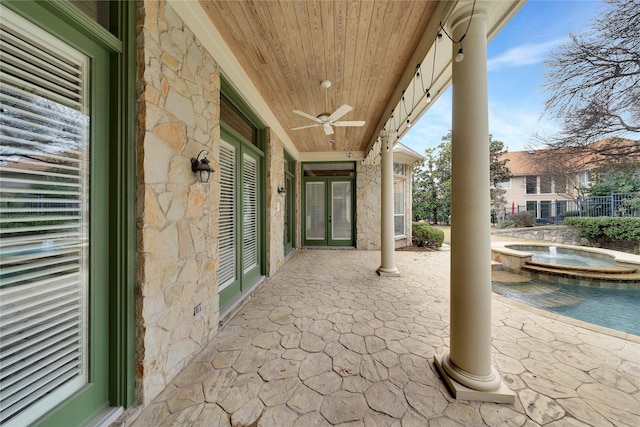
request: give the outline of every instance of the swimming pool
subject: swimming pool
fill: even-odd
[[[519,301],[528,305],[587,322],[640,336],[640,293],[636,290],[595,288],[546,282],[539,280],[531,280],[523,283],[515,283],[494,281],[492,285],[493,291],[508,298]]]
[[[527,249],[526,251],[532,254],[532,261],[561,265],[592,267],[607,267],[616,265],[615,260],[598,258],[586,255],[588,252],[579,253],[559,250],[554,246],[549,246],[548,248],[538,249]]]

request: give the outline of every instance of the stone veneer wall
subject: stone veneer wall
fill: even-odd
[[[284,148],[282,142],[276,137],[274,133],[269,131],[267,138],[267,150],[266,154],[267,176],[267,189],[266,193],[267,201],[267,264],[268,268],[267,275],[272,275],[280,268],[284,260],[284,198],[277,191],[279,187],[284,186],[285,182],[284,175]]]
[[[381,225],[381,216],[380,212],[381,200],[381,168],[380,164],[369,166],[365,165],[361,162],[356,162],[356,216],[357,220],[356,229],[356,248],[363,250],[379,250],[381,247],[381,239],[380,235]]]
[[[579,237],[574,229],[566,226],[559,225],[555,226],[529,227],[525,228],[511,229],[493,230],[491,234],[507,236],[525,239],[548,241],[561,244],[584,246],[589,246],[589,242],[585,239]]]
[[[217,207],[219,203],[219,97],[220,83],[218,66],[165,0],[145,0],[138,3],[138,164],[137,225],[138,263],[136,306],[136,329],[137,387],[139,403],[148,404],[217,332],[218,325],[217,262]],[[190,159],[202,150],[206,150],[216,172],[209,183],[199,183],[190,168]],[[202,311],[194,316],[194,307],[200,303]]]

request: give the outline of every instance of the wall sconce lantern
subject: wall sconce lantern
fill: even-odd
[[[215,170],[210,166],[210,162],[207,158],[205,154],[201,160],[200,157],[203,153],[209,153],[205,150],[203,150],[198,154],[197,158],[191,158],[191,168],[193,172],[198,174],[199,182],[207,183],[209,182],[211,175]]]
[[[279,186],[277,190],[279,194],[283,197],[287,196],[286,195],[286,190],[284,186],[280,187]]]

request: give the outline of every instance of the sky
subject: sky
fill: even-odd
[[[489,114],[489,130],[495,140],[502,141],[509,152],[536,148],[535,134],[552,135],[559,129],[558,123],[543,114],[546,97],[542,89],[545,70],[543,62],[548,59],[552,50],[569,41],[569,33],[578,34],[586,30],[604,4],[598,0],[529,0],[493,40],[487,46],[488,68]],[[400,141],[422,155],[426,148],[437,147],[451,128],[451,88],[450,86]]]

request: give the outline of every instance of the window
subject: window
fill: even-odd
[[[581,187],[591,187],[592,174],[591,170],[586,170],[588,171],[584,171],[580,172],[579,176],[580,184]]]
[[[556,216],[561,218],[563,217],[565,212],[567,212],[567,201],[556,201]]]
[[[541,201],[540,204],[540,217],[543,218],[548,218],[552,216],[551,213],[551,201]]]
[[[537,192],[537,176],[526,176],[525,179],[526,190],[526,194],[536,194]]]
[[[405,198],[405,179],[401,178],[395,178],[394,181],[394,236],[401,236],[405,235],[405,210],[404,206]]]
[[[401,163],[393,163],[393,171],[394,175],[405,175],[405,165]]]
[[[259,140],[257,130],[234,106],[230,100],[228,100],[226,96],[221,96],[220,103],[221,103],[220,110],[220,120],[225,123],[245,139],[255,146],[259,146]]]
[[[552,180],[551,176],[545,175],[541,176],[540,177],[540,191],[539,189],[540,194],[548,194],[552,192],[551,187]]]
[[[555,193],[565,193],[566,191],[566,180],[564,176],[556,176],[554,179],[554,189]]]
[[[538,217],[537,212],[537,202],[535,201],[527,201],[526,206],[526,210],[534,212],[534,218],[536,218]]]
[[[2,328],[0,332],[2,368],[0,407],[0,424],[27,425],[64,400],[89,384],[89,302],[91,261],[99,257],[89,253],[90,234],[95,216],[90,211],[91,154],[95,151],[94,141],[90,137],[90,123],[95,116],[89,103],[90,59],[84,54],[45,33],[2,7],[2,42],[0,99],[2,106],[2,180],[0,186],[0,231],[2,243],[0,262],[0,305]]]
[[[109,23],[110,11],[110,5],[108,1],[92,0],[71,0],[71,3],[83,12],[87,14],[90,18],[106,29],[111,31]]]

